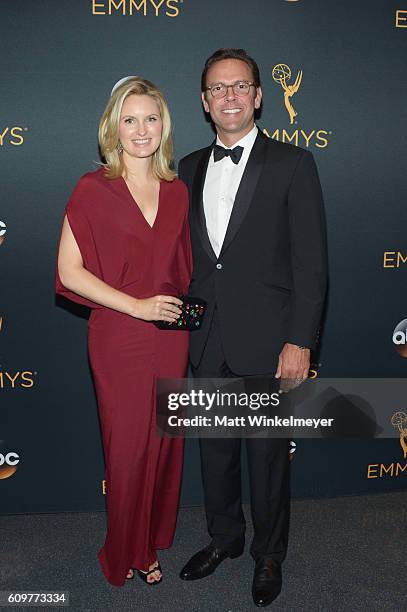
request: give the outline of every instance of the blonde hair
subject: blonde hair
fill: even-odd
[[[176,175],[172,169],[173,155],[173,145],[171,131],[171,120],[167,104],[163,95],[152,82],[137,76],[128,79],[121,85],[114,90],[102,116],[99,126],[99,143],[102,154],[106,162],[103,166],[107,169],[106,176],[109,180],[122,176],[125,169],[122,155],[118,152],[119,138],[118,134],[120,118],[123,104],[126,98],[132,95],[148,95],[156,101],[159,107],[162,123],[162,136],[159,148],[153,155],[152,166],[153,172],[157,178],[167,181],[172,181]]]

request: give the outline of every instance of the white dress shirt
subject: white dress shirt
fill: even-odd
[[[249,156],[258,133],[256,124],[251,131],[231,147],[242,146],[244,149],[239,164],[234,164],[229,155],[221,160],[214,163],[214,155],[212,151],[208,165],[204,186],[203,195],[204,212],[209,239],[216,256],[219,257],[231,215],[235,199]],[[228,149],[221,141],[218,136],[215,143]]]

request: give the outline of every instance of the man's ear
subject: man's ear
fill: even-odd
[[[206,92],[202,92],[201,94],[201,98],[204,109],[206,113],[209,113],[210,111],[209,106],[206,100],[205,93]]]
[[[256,90],[256,94],[254,102],[255,109],[259,109],[261,105],[262,97],[262,92],[261,87],[257,87]]]

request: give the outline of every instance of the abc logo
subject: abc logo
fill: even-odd
[[[6,228],[6,224],[2,221],[0,219],[0,245],[4,242],[7,229]]]
[[[403,357],[407,357],[407,319],[404,319],[397,325],[393,333],[393,343],[395,347],[399,354]]]
[[[295,442],[291,440],[290,442],[289,449],[289,458],[291,461],[294,457],[294,454],[296,450],[297,446]]]
[[[4,455],[0,453],[0,479],[5,479],[11,476],[16,472],[19,461],[19,455],[14,452],[10,452]]]

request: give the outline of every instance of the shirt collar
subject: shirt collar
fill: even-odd
[[[231,147],[227,147],[220,139],[218,135],[215,143],[225,148],[234,148],[237,146],[241,146],[245,148],[245,153],[250,152],[253,145],[256,139],[258,133],[258,129],[256,125],[254,125],[251,131],[242,138]]]

